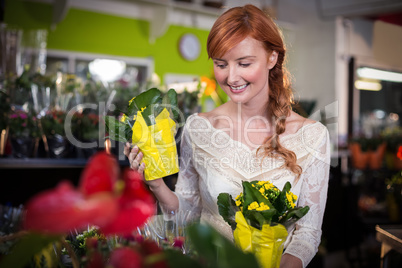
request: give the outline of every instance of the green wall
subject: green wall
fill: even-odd
[[[52,31],[50,27],[52,18],[52,6],[48,4],[28,2],[19,0],[6,0],[5,13],[5,22],[12,26],[16,26],[26,29],[48,29],[48,49],[53,49],[103,54],[107,54],[115,56],[138,57],[153,57],[155,66],[155,72],[163,79],[164,73],[192,74],[210,76],[212,72],[212,61],[208,59],[206,51],[206,42],[209,31],[192,28],[171,25],[163,36],[157,38],[153,44],[149,44],[149,22],[135,19],[70,8],[64,19]],[[201,54],[197,60],[189,62],[181,58],[178,49],[178,42],[181,35],[189,32],[195,34],[201,41]]]

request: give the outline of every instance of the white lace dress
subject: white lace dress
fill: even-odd
[[[242,190],[242,181],[269,180],[281,190],[288,180],[292,185],[291,191],[298,196],[297,206],[310,206],[310,211],[289,230],[289,235],[285,245],[285,252],[302,259],[304,268],[316,254],[321,238],[321,229],[324,210],[326,205],[330,158],[329,137],[326,127],[319,122],[303,126],[295,133],[280,138],[280,144],[296,153],[297,163],[302,167],[303,172],[298,181],[294,183],[296,177],[292,172],[281,167],[284,163],[283,159],[263,158],[256,155],[257,150],[251,150],[241,142],[231,139],[227,133],[213,127],[209,121],[195,113],[189,117],[183,130],[181,145],[181,151],[180,170],[175,192],[179,199],[179,210],[192,210],[194,217],[201,217],[201,222],[208,223],[228,238],[233,240],[232,230],[219,214],[217,203],[217,196],[223,192],[230,193],[234,199]]]

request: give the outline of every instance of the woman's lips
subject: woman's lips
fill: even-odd
[[[240,93],[246,90],[246,89],[249,84],[243,84],[245,85],[237,86],[229,86],[229,87],[231,91],[231,92],[236,93]]]

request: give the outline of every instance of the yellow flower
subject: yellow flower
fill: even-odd
[[[262,202],[261,201],[259,208],[255,209],[258,211],[261,211],[268,210],[271,208],[269,206]]]
[[[259,191],[261,194],[264,194],[265,191],[264,188],[260,188]]]
[[[127,117],[124,113],[120,120],[120,122],[125,122],[127,118]]]
[[[255,201],[248,206],[248,210],[254,210],[259,207],[258,203]]]
[[[268,183],[264,184],[265,189],[269,190],[275,187],[272,183]]]
[[[286,195],[287,199],[289,202],[292,208],[296,207],[295,206],[293,196],[296,196],[292,193],[287,192]]]
[[[237,201],[236,202],[236,206],[240,207],[241,205],[241,201],[239,200]]]
[[[253,210],[260,211],[269,210],[270,208],[269,206],[262,202],[259,204],[255,201],[249,205],[248,210]]]

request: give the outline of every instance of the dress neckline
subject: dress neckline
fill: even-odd
[[[257,151],[259,147],[253,149],[246,145],[240,141],[233,139],[229,134],[222,130],[214,127],[210,121],[206,118],[201,116],[197,113],[194,113],[193,115],[207,122],[207,123],[213,130],[223,134],[227,136],[229,140],[240,145],[241,146],[247,149],[248,151],[253,153]],[[288,139],[292,137],[297,136],[300,132],[306,128],[320,123],[321,122],[317,121],[316,122],[304,125],[297,130],[296,132],[289,134],[288,134],[285,136],[279,137],[280,141],[283,142]]]

